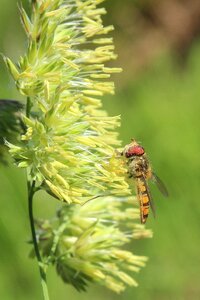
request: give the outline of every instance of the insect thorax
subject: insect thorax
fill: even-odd
[[[150,167],[147,159],[144,155],[140,157],[135,156],[128,159],[128,172],[131,178],[132,177],[138,177],[142,175],[146,178],[148,177],[148,175],[151,171],[150,172]]]

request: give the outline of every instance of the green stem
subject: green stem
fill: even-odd
[[[38,263],[40,274],[44,300],[49,300],[48,287],[47,288],[46,275],[46,267],[42,260],[39,250],[37,240],[34,222],[33,211],[33,198],[35,191],[35,181],[33,181],[31,185],[29,181],[28,182],[27,184],[28,188],[28,199],[29,217],[31,230],[33,243],[34,244],[34,248]]]
[[[60,237],[66,228],[68,224],[69,223],[65,222],[59,226],[58,231],[57,229],[54,233],[54,237],[52,245],[49,256],[47,258],[46,263],[48,266],[53,259],[55,255],[56,250],[59,242]]]
[[[35,186],[35,181],[31,182],[28,178],[28,174],[27,176],[27,180],[28,196],[28,202],[29,218],[31,230],[35,253],[38,263],[41,281],[43,293],[43,296],[44,300],[49,300],[48,287],[47,288],[46,273],[46,264],[43,263],[39,250],[36,234],[34,221],[33,210],[33,197],[37,189]],[[30,97],[27,97],[26,112],[26,116],[30,118],[30,114],[32,105]]]
[[[27,97],[26,110],[26,116],[29,117],[30,116],[31,106],[32,106],[30,97]]]

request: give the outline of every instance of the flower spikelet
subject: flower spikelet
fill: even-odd
[[[137,286],[137,282],[127,273],[137,272],[144,266],[147,259],[146,257],[136,255],[122,248],[126,244],[132,240],[139,238],[138,234],[140,230],[140,237],[151,237],[152,233],[141,225],[140,229],[133,226],[134,220],[138,220],[138,209],[133,206],[134,200],[132,196],[131,199],[127,198],[105,197],[100,201],[96,199],[81,207],[73,205],[69,208],[65,207],[58,211],[57,218],[51,221],[41,220],[37,222],[38,229],[39,245],[44,258],[47,264],[54,264],[63,281],[74,286],[78,290],[85,290],[89,282],[99,283],[118,293],[122,292],[126,286]]]
[[[38,186],[42,187],[57,198],[68,203],[83,203],[93,197],[109,194],[118,195],[126,195],[130,193],[127,184],[124,179],[125,169],[123,165],[116,156],[114,148],[120,146],[115,129],[121,124],[119,116],[109,117],[106,112],[102,110],[100,97],[107,93],[114,94],[114,84],[108,80],[111,74],[119,72],[121,68],[111,68],[104,66],[106,62],[116,58],[112,38],[105,36],[114,28],[111,26],[103,27],[101,16],[107,11],[96,6],[103,1],[97,0],[65,0],[44,1],[34,1],[30,19],[24,9],[20,7],[21,18],[28,38],[28,44],[27,53],[21,58],[17,65],[13,64],[9,58],[4,58],[7,65],[16,83],[18,90],[29,98],[31,110],[30,114],[22,118],[27,129],[21,138],[21,145],[7,144],[19,167],[26,167]]]

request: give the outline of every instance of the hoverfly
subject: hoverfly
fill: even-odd
[[[151,180],[156,183],[159,189],[164,196],[168,196],[168,192],[164,184],[159,178],[152,170],[146,154],[144,148],[133,139],[132,138],[132,142],[126,146],[121,154],[127,159],[128,173],[130,178],[134,178],[136,186],[137,192],[137,196],[140,206],[140,216],[142,225],[146,222],[149,212],[150,206],[152,210],[154,215],[155,217],[155,211],[151,196],[148,185],[147,180]]]

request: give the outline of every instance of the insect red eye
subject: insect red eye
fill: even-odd
[[[144,154],[144,152],[145,152],[143,147],[139,146],[132,146],[134,147],[130,147],[125,154],[126,157],[128,158],[134,156],[140,156]]]

